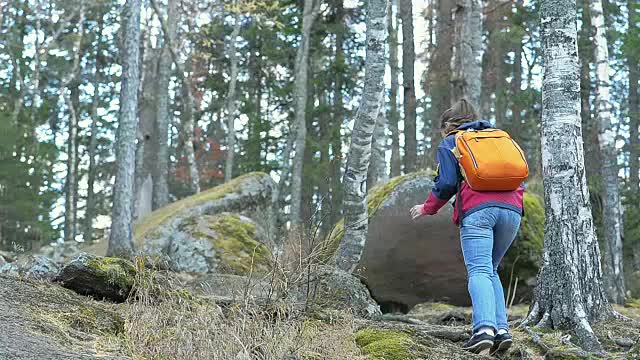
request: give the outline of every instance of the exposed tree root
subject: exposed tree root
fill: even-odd
[[[583,350],[576,348],[575,347],[569,350],[561,351],[556,350],[550,345],[545,343],[539,335],[533,331],[527,326],[522,326],[523,330],[530,336],[533,343],[543,350],[545,359],[546,358],[554,359],[559,358],[563,358],[571,356],[574,357],[587,359],[591,358],[591,354]],[[569,342],[571,341],[566,340],[561,341],[566,344],[564,345],[575,346]]]
[[[406,331],[413,333],[419,336],[431,337],[452,342],[458,342],[466,340],[471,336],[470,331],[460,327],[456,327],[426,324],[420,325],[392,322],[386,322],[362,320],[358,322],[358,327],[361,328],[372,326],[383,329]]]

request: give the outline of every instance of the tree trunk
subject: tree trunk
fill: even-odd
[[[235,148],[235,124],[236,102],[236,86],[238,75],[238,60],[236,46],[236,41],[241,29],[240,14],[236,11],[234,27],[230,38],[229,47],[229,51],[231,70],[227,97],[226,101],[227,115],[227,156],[225,166],[225,182],[230,181],[233,177],[233,172]]]
[[[610,301],[619,304],[625,304],[625,282],[623,268],[622,245],[622,223],[621,204],[619,188],[616,142],[616,131],[611,120],[611,102],[610,91],[611,83],[609,73],[609,57],[602,4],[601,0],[590,0],[591,19],[595,28],[594,41],[594,57],[596,64],[596,79],[597,83],[595,105],[599,128],[599,143],[602,161],[601,170],[603,198],[603,227],[606,246],[604,268],[605,283]]]
[[[389,3],[388,18],[389,44],[389,61],[391,76],[390,101],[390,108],[388,118],[392,137],[391,160],[391,177],[396,177],[401,175],[401,161],[400,152],[399,131],[398,124],[399,120],[398,107],[398,91],[399,87],[398,74],[398,45],[397,30],[394,25],[394,19],[393,4],[397,1],[394,0]]]
[[[638,94],[638,84],[640,76],[640,69],[637,49],[632,49],[628,51],[629,83],[629,107],[630,129],[630,175],[629,179],[631,193],[640,197],[640,137],[639,133],[640,121],[640,98]],[[633,30],[638,19],[637,13],[639,6],[635,0],[628,0],[629,15],[628,20],[629,28]]]
[[[592,217],[584,166],[583,146],[581,136],[579,69],[577,50],[576,5],[575,0],[542,0],[541,7],[543,60],[545,65],[542,92],[542,111],[541,138],[546,217],[543,261],[530,313],[524,323],[574,331],[581,346],[590,351],[598,351],[602,349],[589,323],[607,318],[613,312],[603,289],[599,250]],[[563,151],[557,151],[558,144],[562,144]]]
[[[67,144],[67,171],[65,187],[66,191],[65,202],[65,218],[64,241],[75,241],[77,224],[77,185],[78,181],[77,170],[78,150],[77,146],[78,138],[78,124],[80,112],[79,99],[79,92],[80,60],[82,52],[82,41],[84,33],[84,23],[85,17],[84,2],[81,2],[81,7],[78,22],[78,29],[73,48],[74,53],[72,69],[69,74],[69,77],[63,80],[61,90],[64,99],[69,111],[69,136]],[[74,85],[70,88],[71,98],[67,93],[67,89],[73,81]]]
[[[454,11],[454,23],[455,27],[454,36],[453,56],[451,60],[452,74],[452,99],[455,101],[464,97],[477,107],[480,103],[482,67],[481,61],[482,55],[482,4],[480,0],[459,0]]]
[[[366,186],[367,174],[371,152],[371,141],[384,90],[384,76],[386,64],[385,51],[385,44],[387,37],[387,0],[370,0],[368,3],[366,21],[366,53],[364,86],[361,103],[355,117],[351,143],[347,159],[347,165],[344,180],[345,197],[344,202],[344,235],[338,249],[337,264],[341,269],[351,272],[358,266],[366,241],[368,229],[368,214],[366,202]]]
[[[336,39],[335,68],[336,70],[334,86],[333,102],[333,111],[331,135],[332,140],[331,145],[332,156],[331,167],[331,215],[329,220],[332,225],[337,223],[342,217],[343,187],[342,184],[342,170],[343,158],[341,129],[344,122],[345,112],[343,101],[343,77],[346,66],[343,46],[344,46],[344,35],[346,31],[345,16],[343,0],[336,0],[336,18],[337,24],[335,32]]]
[[[386,159],[387,141],[386,131],[387,125],[384,96],[383,95],[380,107],[380,111],[377,117],[372,142],[371,156],[368,176],[367,187],[369,189],[388,180]]]
[[[150,3],[156,13],[164,35],[164,40],[173,62],[176,67],[177,73],[182,82],[184,97],[184,113],[188,115],[184,117],[182,128],[182,137],[189,170],[192,191],[195,193],[200,193],[200,179],[195,156],[194,139],[194,120],[193,115],[195,104],[194,106],[193,85],[190,76],[180,62],[175,48],[174,39],[168,26],[157,5],[156,0],[150,0]],[[175,22],[179,22],[181,14],[176,10]]]
[[[450,107],[452,103],[450,86],[451,74],[451,59],[453,55],[453,23],[451,19],[451,14],[455,2],[448,0],[437,0],[436,45],[431,61],[429,79],[430,77],[431,109],[430,113],[431,123],[431,131],[430,133],[431,143],[428,159],[435,159],[438,145],[441,138],[440,131],[440,117],[442,113]]]
[[[302,183],[305,147],[306,143],[306,116],[309,58],[310,38],[313,25],[319,11],[320,3],[318,0],[305,0],[304,5],[300,43],[297,52],[295,67],[295,87],[294,91],[295,105],[295,123],[296,131],[294,144],[295,152],[292,168],[291,193],[291,214],[290,219],[293,227],[301,225],[302,187]]]
[[[415,57],[414,32],[413,23],[412,0],[399,0],[399,13],[402,23],[403,44],[402,42],[403,56],[402,55],[403,76],[404,102],[404,121],[405,149],[404,164],[406,173],[416,171],[417,155],[416,124],[416,101],[414,71]]]
[[[132,206],[134,185],[136,123],[138,108],[138,95],[140,66],[139,61],[140,29],[140,16],[141,0],[127,0],[124,9],[122,20],[124,24],[124,43],[122,51],[122,81],[120,97],[119,125],[117,130],[115,146],[116,150],[116,174],[113,195],[113,201],[111,230],[109,239],[108,256],[116,256],[127,257],[133,255],[132,228]]]
[[[94,189],[96,178],[96,155],[97,149],[99,120],[98,113],[98,109],[100,101],[99,87],[102,81],[102,77],[101,70],[103,65],[101,61],[102,41],[102,36],[104,25],[102,18],[100,18],[98,24],[98,30],[96,44],[94,78],[93,87],[94,91],[92,99],[91,116],[91,132],[88,151],[89,157],[89,162],[87,186],[87,192],[85,216],[84,235],[84,241],[89,244],[93,239],[93,221],[95,216],[96,202]]]
[[[169,173],[169,148],[168,143],[169,131],[172,115],[169,104],[169,90],[172,62],[169,46],[170,42],[164,40],[160,56],[158,68],[158,85],[157,108],[156,120],[157,146],[157,158],[153,171],[153,210],[160,208],[169,203],[168,173]],[[168,1],[167,14],[167,34],[164,36],[174,39],[176,36],[176,31],[178,18],[177,9],[178,1]]]

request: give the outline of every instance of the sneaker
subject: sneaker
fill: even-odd
[[[477,354],[481,352],[494,346],[494,336],[484,333],[474,335],[468,340],[463,344],[463,349],[471,352]]]
[[[490,354],[491,355],[493,355],[499,352],[505,351],[509,349],[512,345],[513,341],[512,337],[507,333],[503,333],[505,334],[499,334],[495,336],[494,340],[494,344],[491,349]]]

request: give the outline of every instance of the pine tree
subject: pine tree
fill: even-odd
[[[120,101],[119,123],[116,138],[116,160],[117,168],[114,189],[112,217],[108,251],[108,256],[131,256],[133,252],[132,229],[133,221],[132,206],[134,187],[135,155],[135,144],[138,103],[139,73],[140,18],[141,0],[127,0],[122,15],[122,21],[124,25],[124,42],[122,50],[123,68]]]
[[[459,2],[454,10],[454,19],[455,29],[452,64],[452,99],[456,100],[465,98],[477,107],[480,104],[482,64],[481,65],[482,49],[482,4],[480,0],[467,0]]]
[[[404,124],[405,146],[404,166],[407,173],[415,171],[417,163],[416,116],[416,110],[415,79],[415,54],[413,18],[413,4],[412,0],[399,0],[399,15],[402,22],[402,32],[403,36],[402,49],[403,53],[402,60],[404,99]]]

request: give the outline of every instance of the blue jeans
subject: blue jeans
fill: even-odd
[[[497,270],[502,259],[513,242],[519,229],[521,221],[521,215],[513,210],[497,207],[488,207],[472,213],[463,219],[460,229],[462,250],[468,274],[468,289],[471,297],[473,309],[473,332],[485,326],[498,330],[508,330],[504,291]]]

